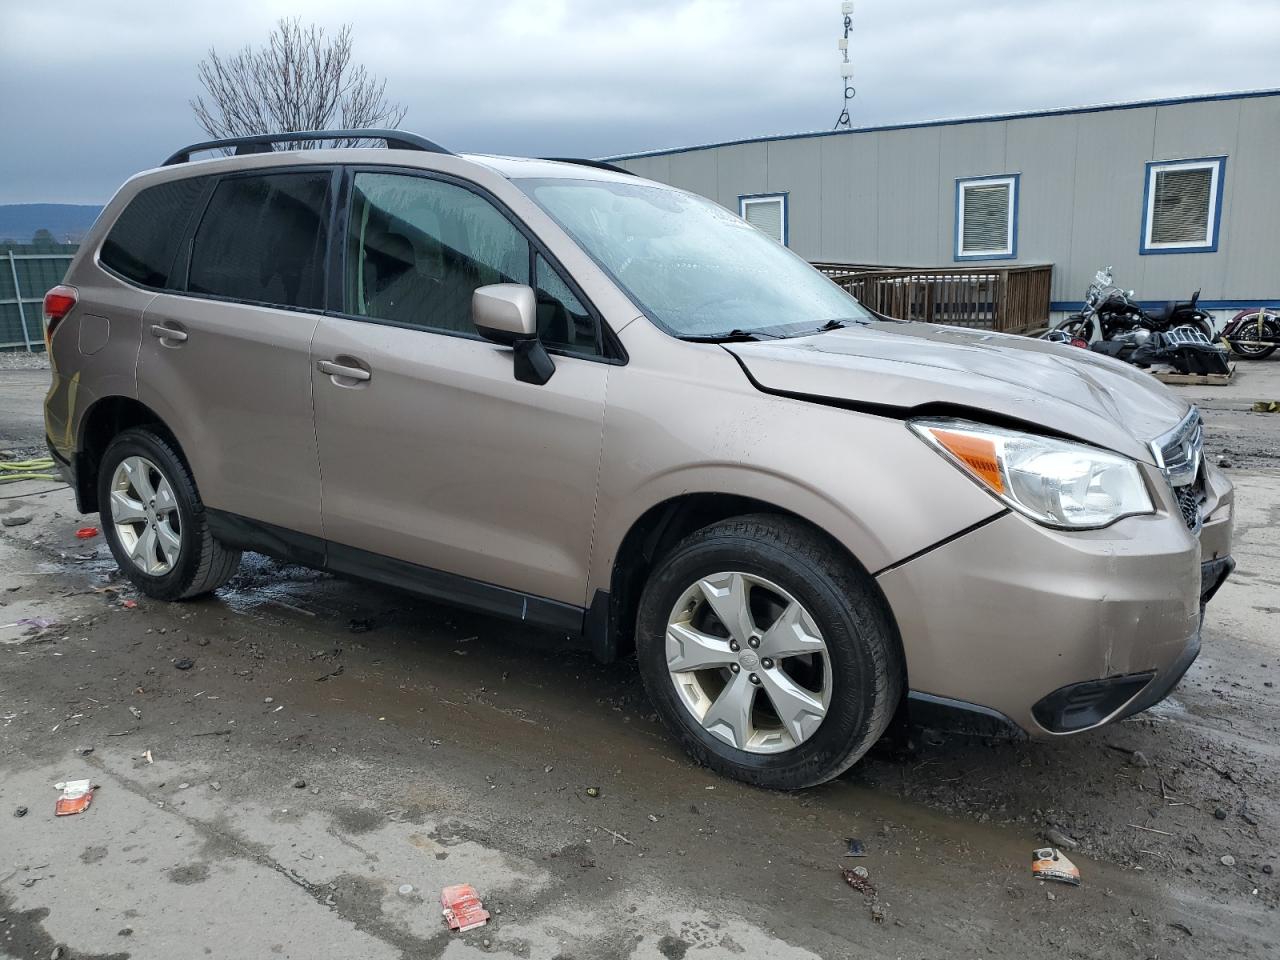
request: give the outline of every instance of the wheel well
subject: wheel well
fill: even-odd
[[[609,661],[634,650],[634,626],[641,593],[655,564],[678,543],[694,531],[732,517],[764,513],[792,518],[804,524],[839,547],[852,562],[865,571],[858,559],[820,528],[795,513],[754,498],[718,493],[699,493],[680,496],[652,507],[634,523],[622,540],[614,561],[606,610],[594,601],[588,615],[588,635],[593,652],[602,660]]]
[[[172,444],[186,463],[186,458],[176,438],[160,417],[143,403],[130,397],[117,396],[101,399],[86,413],[80,429],[80,447],[76,454],[76,488],[77,501],[82,512],[89,513],[99,511],[97,491],[99,469],[103,455],[113,439],[124,430],[139,426],[150,427]]]

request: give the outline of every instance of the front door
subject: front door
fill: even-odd
[[[306,172],[232,175],[219,182],[193,236],[189,269],[178,281],[187,294],[161,293],[145,308],[139,367],[139,398],[171,426],[190,463],[201,497],[207,506],[319,537],[320,533],[320,481],[312,413],[310,346],[322,306],[331,169],[314,169]]]
[[[581,608],[585,597],[609,364],[600,361],[598,325],[570,288],[504,212],[462,183],[406,174],[358,171],[353,178],[345,245],[344,314],[321,319],[313,343],[316,425],[323,482],[323,521],[326,540],[369,554],[369,564],[382,556]],[[479,338],[470,320],[473,289],[491,283],[527,283],[537,289],[540,334],[554,356],[556,371],[546,385],[523,384],[514,378],[512,351]],[[341,547],[330,546],[331,559],[342,558]]]

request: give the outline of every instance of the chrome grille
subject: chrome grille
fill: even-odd
[[[1194,406],[1177,426],[1150,443],[1155,461],[1172,488],[1187,526],[1197,530],[1201,522],[1201,507],[1205,499],[1201,474],[1203,450],[1203,425],[1198,411]]]
[[[1198,410],[1193,407],[1182,421],[1170,431],[1152,441],[1150,445],[1156,462],[1172,486],[1179,487],[1192,483],[1198,476],[1203,448],[1203,432],[1201,419]]]

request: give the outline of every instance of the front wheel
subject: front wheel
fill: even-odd
[[[208,529],[204,509],[189,469],[168,439],[147,428],[130,428],[114,438],[104,453],[98,473],[98,499],[105,538],[122,572],[146,595],[161,600],[185,599],[209,593],[230,578],[238,568],[241,554],[215,541]]]
[[[796,521],[771,515],[753,515],[716,523],[689,536],[660,561],[642,594],[637,625],[637,652],[643,683],[659,714],[695,759],[723,774],[764,788],[793,789],[815,785],[839,775],[854,763],[884,734],[902,695],[904,670],[899,642],[883,600],[870,577],[825,536]]]

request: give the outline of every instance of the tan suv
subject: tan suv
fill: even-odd
[[[381,582],[562,632],[606,660],[634,651],[652,703],[696,760],[751,783],[786,789],[819,783],[850,767],[898,717],[1036,737],[1076,733],[1146,708],[1167,694],[1197,655],[1203,604],[1230,571],[1232,487],[1203,457],[1199,414],[1144,372],[1067,345],[879,317],[774,241],[710,201],[594,163],[455,155],[409,133],[345,131],[256,138],[191,146],[125,184],[105,210],[45,308],[54,379],[46,401],[47,437],[85,512],[97,512],[122,571],[149,596],[170,600],[208,594],[234,574],[242,549]],[[384,138],[388,148],[299,149],[302,140]],[[235,156],[191,162],[192,152],[234,147]]]

